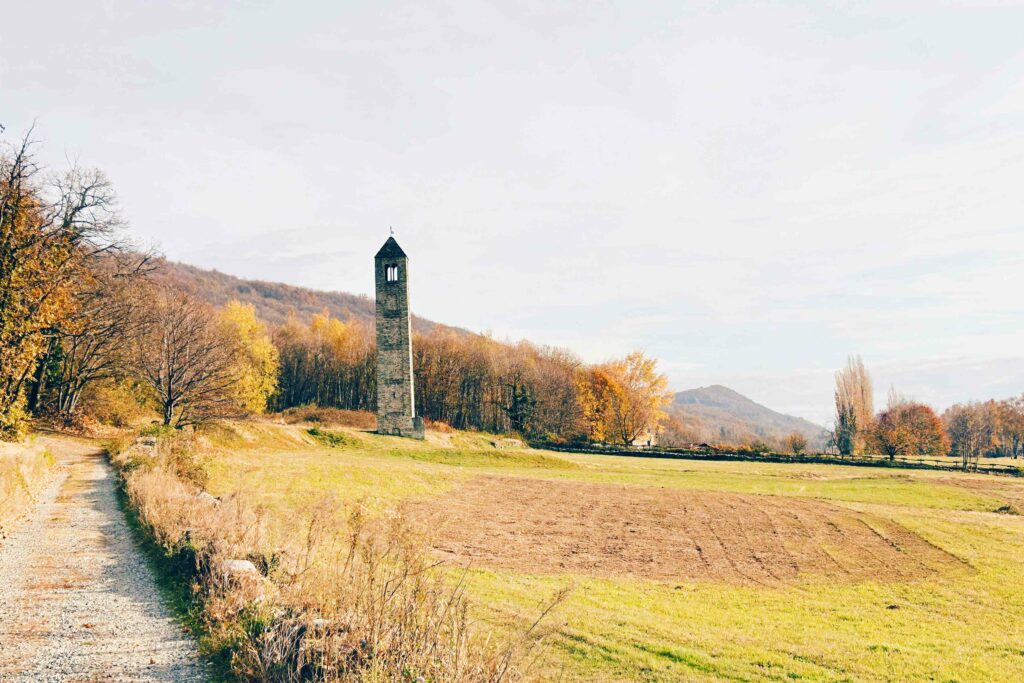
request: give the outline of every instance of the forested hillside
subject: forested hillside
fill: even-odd
[[[214,270],[209,270],[178,262],[163,261],[156,276],[218,308],[233,300],[254,306],[257,316],[262,320],[273,325],[284,323],[291,314],[302,320],[308,320],[312,315],[326,311],[334,318],[346,321],[356,320],[372,326],[374,319],[374,300],[367,296],[348,293],[319,291],[276,282],[244,279]],[[413,315],[412,322],[415,331],[425,332],[434,327],[436,323]]]

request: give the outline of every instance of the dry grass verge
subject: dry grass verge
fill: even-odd
[[[368,430],[376,430],[377,426],[376,415],[371,412],[346,410],[335,408],[311,405],[286,409],[280,414],[285,424],[317,423],[329,426],[337,426]]]
[[[399,512],[385,520],[367,519],[359,506],[345,507],[324,499],[305,520],[271,534],[265,511],[236,496],[218,499],[202,492],[203,471],[194,454],[195,441],[184,435],[171,435],[108,446],[108,454],[122,476],[124,490],[143,527],[162,550],[173,571],[188,577],[207,649],[229,663],[230,673],[241,681],[406,681],[497,682],[529,680],[544,632],[537,624],[513,637],[493,638],[470,619],[464,588],[441,573],[427,551],[429,543]]]
[[[17,519],[30,509],[39,493],[51,479],[55,470],[55,460],[52,454],[40,444],[28,442],[24,443],[0,443],[0,539],[4,538]]]

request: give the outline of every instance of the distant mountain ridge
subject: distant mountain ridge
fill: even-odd
[[[307,321],[315,314],[328,311],[332,317],[346,321],[357,320],[372,327],[375,319],[375,302],[369,296],[340,292],[321,291],[275,282],[246,279],[177,262],[162,261],[156,277],[187,291],[213,306],[222,306],[233,299],[253,305],[259,318],[273,325],[284,323],[292,313],[301,321]],[[415,331],[426,332],[438,325],[464,333],[461,329],[439,324],[414,315],[411,322]]]
[[[695,436],[695,441],[741,443],[756,440],[779,443],[792,433],[798,433],[806,437],[811,446],[818,447],[824,445],[827,435],[822,427],[802,418],[780,413],[758,403],[727,387],[720,385],[712,385],[676,393],[668,411],[685,426],[688,435]]]

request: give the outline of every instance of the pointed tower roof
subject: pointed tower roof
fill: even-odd
[[[384,244],[375,256],[376,259],[384,258],[407,257],[405,253],[394,238],[392,235]]]

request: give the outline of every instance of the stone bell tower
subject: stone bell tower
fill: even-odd
[[[392,235],[375,256],[376,325],[377,353],[377,405],[378,433],[421,439],[425,438],[423,420],[415,415],[415,401],[408,288],[408,258]]]

